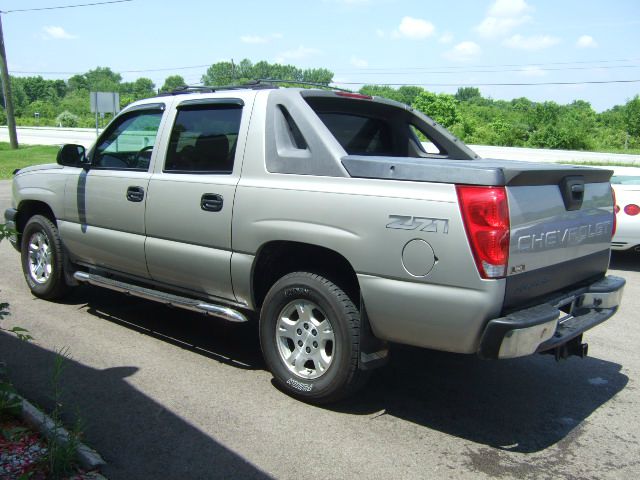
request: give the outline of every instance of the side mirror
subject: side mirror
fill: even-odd
[[[87,164],[86,155],[86,150],[84,146],[75,144],[65,144],[60,149],[57,155],[57,163],[64,166],[80,167]]]

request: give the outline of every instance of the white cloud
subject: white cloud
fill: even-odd
[[[533,8],[527,4],[526,0],[495,0],[495,1],[488,10],[488,16],[499,17],[511,17],[511,18],[520,16],[533,10]]]
[[[317,49],[313,48],[309,48],[302,45],[299,45],[296,49],[283,52],[280,53],[276,59],[276,63],[283,63],[289,60],[299,60],[322,53]]]
[[[430,22],[422,19],[404,16],[401,21],[397,31],[394,31],[394,36],[420,40],[434,35],[435,31],[434,25]]]
[[[354,67],[360,68],[364,68],[368,66],[368,61],[364,59],[359,58],[355,56],[352,56],[350,62]]]
[[[481,54],[481,49],[479,45],[474,42],[470,41],[464,41],[454,46],[451,50],[446,51],[443,55],[446,58],[453,61],[468,61],[473,59],[477,57]]]
[[[518,72],[521,75],[529,77],[540,77],[544,76],[548,73],[547,72],[543,70],[538,66],[527,66],[523,68]]]
[[[533,51],[544,49],[555,45],[561,42],[559,38],[546,35],[537,35],[526,37],[519,34],[516,34],[505,40],[502,44],[510,48]]]
[[[283,38],[283,36],[280,32],[264,36],[254,35],[245,35],[240,37],[240,40],[245,43],[252,44],[263,44],[268,43],[273,40]]]
[[[452,42],[454,38],[453,34],[449,32],[445,32],[438,38],[438,42],[444,44],[448,44]]]
[[[475,29],[481,36],[489,38],[492,37],[497,37],[505,35],[509,33],[516,27],[532,20],[530,16],[522,16],[524,17],[510,18],[486,17],[480,24],[475,27]]]
[[[580,48],[596,48],[598,45],[596,41],[591,36],[587,35],[583,35],[578,38],[578,39],[576,43],[576,46]]]
[[[69,33],[64,30],[64,28],[57,26],[47,26],[43,28],[44,34],[44,38],[49,39],[74,39],[78,37]]]
[[[534,9],[523,0],[496,0],[489,9],[486,16],[480,24],[474,28],[482,37],[497,37],[509,34],[515,27],[531,21],[532,17],[527,14]]]
[[[380,38],[385,38],[386,36],[386,32],[384,30],[380,29],[376,29],[376,35]]]

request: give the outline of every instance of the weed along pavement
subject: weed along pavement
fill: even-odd
[[[231,324],[97,288],[80,287],[60,304],[34,299],[23,280],[18,253],[6,242],[0,244],[0,300],[11,303],[11,313],[3,325],[26,327],[36,340],[29,344],[0,332],[0,358],[6,362],[11,380],[25,397],[46,408],[51,408],[51,379],[55,352],[67,347],[70,358],[62,375],[64,418],[72,426],[78,417],[82,422],[85,442],[97,450],[109,464],[102,471],[110,479],[278,478],[640,478],[640,396],[637,388],[640,375],[640,330],[637,313],[640,307],[640,255],[614,255],[611,272],[628,279],[621,310],[614,318],[586,334],[590,356],[556,363],[552,356],[537,356],[501,362],[403,347],[393,347],[390,365],[376,372],[367,387],[351,400],[323,408],[309,406],[286,396],[273,387],[261,357],[256,327],[250,324]],[[0,181],[0,212],[10,205],[10,181]]]

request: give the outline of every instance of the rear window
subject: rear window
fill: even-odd
[[[416,123],[416,117],[404,108],[380,102],[365,100],[356,100],[327,96],[305,96],[306,101],[342,147],[348,155],[404,157],[441,157],[446,155],[446,151],[430,138]]]
[[[348,154],[359,155],[372,155],[387,156],[396,154],[393,141],[392,127],[387,121],[377,118],[345,113],[318,113],[319,117],[331,132]]]

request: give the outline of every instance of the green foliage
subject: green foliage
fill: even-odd
[[[210,66],[202,77],[201,81],[204,85],[215,86],[237,85],[260,79],[269,79],[286,80],[316,83],[326,85],[332,82],[333,76],[332,72],[324,68],[314,69],[300,69],[292,65],[273,64],[263,61],[253,64],[249,59],[244,59],[238,65],[231,61],[224,61],[216,63]]]
[[[365,85],[358,91],[363,94],[373,96],[378,96],[397,101],[408,105],[412,105],[418,95],[424,91],[421,87],[409,86],[403,86],[397,89],[388,86],[372,85]]]
[[[69,127],[74,128],[79,126],[80,120],[78,116],[68,111],[64,111],[56,117],[56,124],[61,127]]]
[[[187,85],[183,77],[179,75],[171,75],[165,79],[164,83],[160,90],[164,92],[170,92],[174,90],[179,87]]]
[[[477,87],[460,87],[454,95],[431,93],[418,86],[404,86],[397,88],[381,85],[365,85],[359,91],[364,94],[383,97],[413,106],[429,115],[467,143],[476,144],[529,147],[630,152],[640,150],[640,95],[601,113],[594,112],[589,103],[577,100],[567,105],[560,105],[554,102],[535,102],[523,97],[508,101],[485,98]],[[37,125],[93,127],[96,120],[89,107],[89,91],[119,91],[122,107],[134,101],[155,95],[155,86],[150,78],[140,78],[130,82],[123,82],[121,75],[107,67],[97,67],[85,73],[72,76],[68,81],[44,79],[40,76],[11,78],[17,123],[23,126]],[[333,81],[333,73],[326,68],[302,69],[295,66],[261,61],[254,63],[246,58],[238,63],[231,61],[218,62],[210,66],[202,77],[203,84],[213,86],[236,85],[259,79],[275,79],[296,82],[307,82],[328,85]],[[171,75],[166,78],[161,90],[170,91],[186,83],[181,75]],[[7,178],[11,171],[0,162],[0,178]],[[0,108],[0,124],[6,124],[5,110]],[[40,114],[38,120],[33,116],[36,112]]]
[[[624,121],[627,133],[632,136],[636,137],[640,137],[640,96],[637,95],[625,105],[624,116]]]
[[[461,101],[459,102],[466,101],[471,101],[483,98],[482,97],[479,89],[475,87],[459,87],[455,95],[456,100]]]
[[[458,102],[453,95],[445,94],[437,94],[427,91],[423,91],[416,96],[412,106],[421,111],[442,125],[448,128],[452,127],[461,120],[458,111]]]

